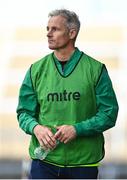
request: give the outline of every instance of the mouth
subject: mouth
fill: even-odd
[[[48,43],[53,43],[53,40],[50,40],[49,38]]]

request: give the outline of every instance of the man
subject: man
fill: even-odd
[[[30,178],[35,179],[58,179],[56,178],[65,179],[69,178],[72,179],[96,179],[98,174],[98,168],[99,162],[104,156],[104,141],[103,132],[115,125],[118,111],[118,105],[111,81],[107,71],[105,65],[82,52],[77,48],[75,47],[75,43],[80,27],[80,22],[77,15],[73,12],[63,9],[53,11],[49,15],[49,19],[47,27],[47,35],[49,48],[55,51],[31,65],[27,73],[20,89],[19,102],[17,110],[19,125],[26,133],[31,135],[31,140],[29,149],[30,157],[32,158],[32,162],[30,174]],[[44,160],[40,160],[36,157],[35,150],[39,145],[45,149],[50,149],[50,152]],[[54,127],[56,128],[56,132],[53,131]]]

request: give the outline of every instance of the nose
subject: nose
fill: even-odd
[[[47,37],[51,37],[52,35],[52,31],[50,30],[48,30],[47,35]]]

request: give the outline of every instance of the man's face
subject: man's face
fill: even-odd
[[[57,50],[65,48],[69,44],[70,40],[69,31],[67,27],[66,26],[66,19],[64,17],[60,16],[54,16],[49,19],[47,28],[48,34],[47,32],[48,42],[49,48],[53,50]]]

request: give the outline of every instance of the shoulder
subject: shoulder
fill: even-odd
[[[52,57],[52,53],[51,53],[47,55],[38,60],[31,65],[34,66],[38,66],[47,62],[47,60],[51,59]]]
[[[86,70],[89,74],[91,78],[94,82],[96,85],[96,81],[97,82],[99,77],[101,74],[104,64],[98,60],[84,53],[83,52],[82,58],[83,58],[82,62],[84,65]]]
[[[47,67],[47,65],[50,61],[52,58],[52,53],[49,54],[38,60],[31,65],[31,72],[34,73],[39,72],[41,70],[42,72],[42,68],[43,70],[46,65]]]
[[[82,62],[83,63],[85,64],[86,68],[93,72],[99,71],[100,73],[104,64],[100,61],[88,55],[83,52],[82,59],[83,59]]]
[[[92,66],[102,66],[104,64],[102,62],[94,58],[87,54],[86,55],[83,51],[83,58],[86,62],[87,63],[91,65]]]

